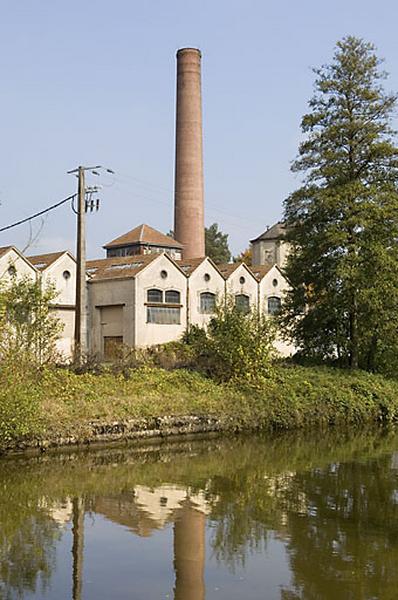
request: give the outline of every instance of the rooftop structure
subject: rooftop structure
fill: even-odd
[[[119,257],[137,255],[141,255],[165,252],[177,260],[181,258],[182,248],[182,244],[172,238],[145,224],[141,224],[130,231],[116,238],[103,247],[107,252],[107,258],[112,257]]]

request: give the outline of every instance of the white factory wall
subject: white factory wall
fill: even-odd
[[[201,310],[201,294],[205,292],[209,292],[216,295],[216,299],[223,298],[225,293],[225,280],[209,259],[207,258],[197,267],[187,280],[188,288],[188,301],[189,305],[188,312],[188,318],[189,324],[196,325],[203,327],[207,325],[213,314],[204,314]]]

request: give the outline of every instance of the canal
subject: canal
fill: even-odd
[[[0,463],[0,599],[59,600],[67,599],[202,600],[394,599],[398,597],[398,436],[392,431],[328,432],[206,439],[130,447],[110,448],[27,457],[3,458]]]

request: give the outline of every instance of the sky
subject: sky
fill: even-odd
[[[175,128],[175,52],[182,46],[199,47],[202,52],[202,75],[206,225],[216,222],[229,236],[230,248],[235,255],[283,215],[283,199],[301,183],[289,170],[296,155],[300,138],[300,122],[312,94],[314,78],[312,68],[332,61],[335,43],[345,35],[356,35],[374,43],[390,75],[384,87],[398,92],[398,3],[393,0],[300,0],[195,0],[112,0],[35,0],[2,0],[0,23],[0,227],[22,219],[76,192],[77,180],[66,172],[80,165],[101,165],[115,170],[115,175],[88,176],[88,185],[100,185],[100,212],[87,215],[88,258],[104,257],[103,244],[144,222],[166,233],[173,227],[174,140]],[[32,254],[75,248],[76,217],[68,204],[40,219],[0,234],[0,246],[12,244]]]

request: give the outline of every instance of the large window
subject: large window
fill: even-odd
[[[279,314],[281,310],[281,299],[277,297],[269,297],[267,303],[268,310],[268,314],[275,315]]]
[[[180,324],[180,307],[154,306],[147,306],[147,323],[164,324]]]
[[[180,292],[179,292],[175,290],[169,290],[165,292],[165,300],[166,304],[180,304]]]
[[[200,294],[200,312],[203,314],[210,314],[214,313],[215,308],[216,298],[215,294],[208,292],[204,292]]]
[[[162,303],[163,301],[163,293],[161,290],[157,289],[149,289],[147,292],[147,302],[150,303]]]
[[[248,295],[244,294],[237,294],[235,297],[235,305],[238,310],[245,314],[247,314],[250,310],[250,299]]]
[[[163,291],[155,288],[147,290],[147,323],[162,324],[180,324],[181,322],[180,307],[181,295],[179,291],[175,290],[167,290],[163,295]],[[169,306],[173,304],[177,306]]]

